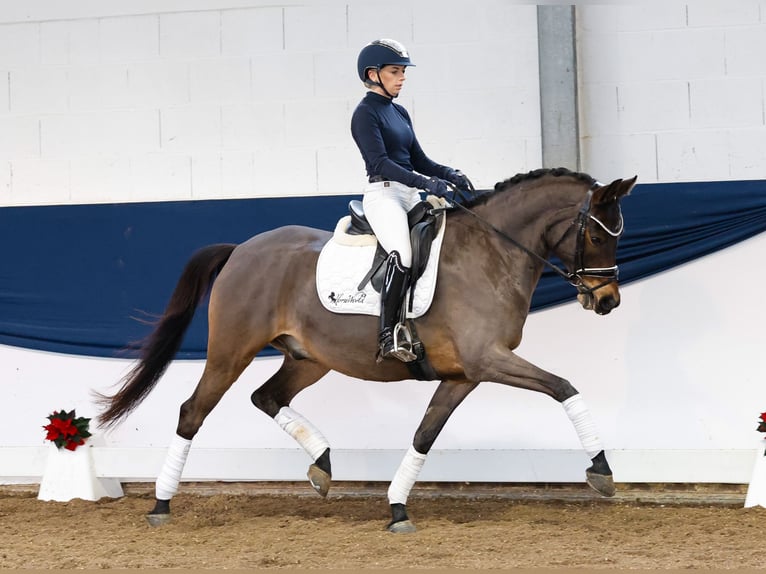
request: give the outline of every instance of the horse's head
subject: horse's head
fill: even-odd
[[[623,220],[620,205],[620,199],[629,193],[635,184],[637,177],[626,180],[618,179],[607,185],[597,184],[591,188],[581,205],[576,220],[566,235],[570,236],[569,241],[557,243],[557,254],[570,270],[570,280],[578,291],[578,300],[585,309],[593,310],[598,314],[607,314],[620,304],[616,258],[618,241],[623,231]],[[574,232],[574,238],[570,238],[572,228]]]

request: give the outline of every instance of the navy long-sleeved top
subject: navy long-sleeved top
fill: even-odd
[[[353,114],[351,122],[351,133],[364,159],[368,177],[379,176],[412,187],[424,189],[428,178],[422,176],[434,176],[445,179],[452,170],[448,167],[436,163],[426,156],[416,138],[409,115],[405,108],[389,98],[371,91],[359,103]]]

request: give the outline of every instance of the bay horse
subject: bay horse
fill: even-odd
[[[583,308],[605,315],[620,304],[615,253],[624,225],[619,201],[632,190],[637,177],[602,185],[589,175],[557,167],[516,175],[448,212],[433,304],[415,323],[435,373],[441,379],[408,450],[388,489],[392,532],[410,532],[416,529],[406,512],[406,500],[431,447],[454,410],[483,380],[544,393],[562,404],[592,464],[586,470],[586,482],[602,496],[614,495],[614,479],[592,417],[576,388],[567,380],[535,366],[512,352],[520,343],[533,292],[547,264],[577,288],[577,297]],[[190,258],[160,319],[141,347],[141,356],[114,396],[98,395],[102,410],[97,421],[106,428],[124,419],[152,390],[176,354],[197,307],[209,292],[209,332],[206,362],[202,376],[190,398],[181,405],[177,428],[156,484],[155,506],[146,516],[152,526],[170,520],[170,500],[177,491],[191,441],[220,399],[261,350],[270,344],[285,355],[280,369],[250,396],[253,404],[295,439],[313,459],[307,475],[317,493],[326,497],[332,478],[329,442],[312,423],[289,406],[294,396],[333,370],[358,379],[388,382],[412,378],[406,365],[394,358],[376,362],[378,318],[364,315],[337,315],[325,309],[318,298],[314,275],[319,254],[332,233],[302,226],[286,226],[259,234],[240,244],[216,244],[201,248]],[[564,270],[547,259],[553,253],[559,258]]]

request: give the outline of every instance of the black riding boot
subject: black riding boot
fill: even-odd
[[[398,251],[393,251],[389,254],[384,281],[381,291],[381,305],[378,360],[389,357],[394,357],[405,362],[413,361],[416,357],[411,351],[411,345],[408,340],[399,340],[400,344],[397,349],[395,341],[397,326],[401,320],[401,312],[403,301],[409,285],[409,269],[401,264],[400,257]]]

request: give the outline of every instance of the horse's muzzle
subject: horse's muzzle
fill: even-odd
[[[620,295],[615,283],[601,287],[597,287],[595,290],[587,289],[578,291],[577,299],[585,310],[591,310],[600,315],[606,315],[620,305]]]
[[[616,297],[611,294],[603,297],[598,298],[594,307],[595,312],[600,315],[605,315],[609,313],[614,309],[619,306],[620,302],[619,296]]]

